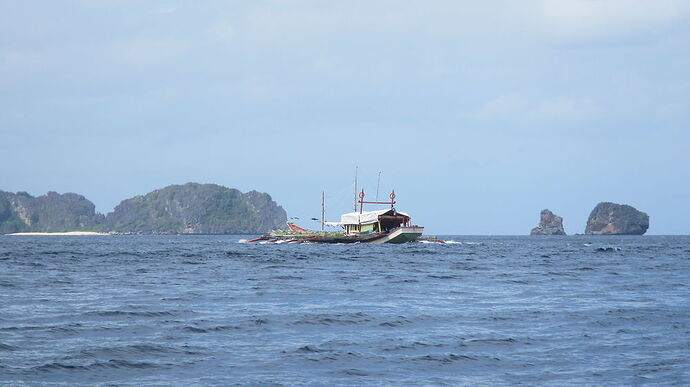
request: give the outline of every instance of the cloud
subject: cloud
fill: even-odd
[[[570,43],[582,43],[602,41],[617,41],[644,36],[648,37],[662,32],[670,26],[688,17],[690,10],[690,2],[682,0],[541,0],[536,3],[536,9],[542,29],[540,33],[548,40]]]
[[[237,37],[237,33],[236,29],[233,25],[229,20],[220,20],[215,22],[208,27],[208,31],[212,37],[222,41],[232,41]]]
[[[175,7],[160,7],[154,9],[150,11],[151,14],[158,15],[170,14],[176,12],[177,8]]]
[[[40,53],[33,51],[0,51],[0,86],[7,84],[20,82],[33,73],[40,71],[43,67],[44,59]]]
[[[118,41],[105,48],[105,60],[115,64],[124,65],[134,67],[147,67],[156,65],[173,60],[185,54],[188,49],[188,44],[183,40],[163,38],[165,39],[134,39]]]
[[[485,119],[509,119],[512,121],[528,121],[537,120],[541,121],[546,120],[552,121],[565,120],[578,120],[594,118],[599,115],[599,109],[594,101],[590,98],[570,97],[563,96],[545,99],[533,99],[517,94],[509,94],[499,96],[486,102],[479,110],[479,116]]]
[[[525,0],[521,2],[498,0],[483,2],[438,1],[432,3],[411,0],[402,3],[389,1],[361,2],[293,2],[271,1],[264,3],[249,2],[239,5],[219,5],[215,11],[218,19],[212,21],[205,27],[217,39],[250,44],[254,47],[290,47],[294,50],[321,49],[347,40],[360,39],[366,42],[389,41],[394,44],[403,40],[412,45],[430,41],[450,43],[458,50],[480,52],[484,50],[492,52],[494,47],[513,49],[528,46],[550,44],[587,44],[643,42],[667,33],[672,27],[690,16],[690,0]]]
[[[576,98],[561,97],[553,99],[546,100],[539,103],[530,111],[530,115],[536,118],[545,119],[585,119],[595,117],[598,113],[597,107],[591,99],[585,98]]]
[[[529,102],[525,97],[515,94],[510,94],[508,95],[501,95],[491,100],[484,104],[480,111],[480,115],[484,117],[496,117],[511,116],[520,111],[523,111],[528,108]]]

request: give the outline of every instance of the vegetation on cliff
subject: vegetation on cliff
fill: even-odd
[[[633,207],[628,205],[624,205],[608,202],[600,202],[592,211],[588,219],[585,231],[585,234],[596,235],[641,235],[645,233],[649,226],[649,217],[646,213],[639,211]]]
[[[287,219],[286,212],[271,199],[270,195],[253,191],[247,193],[213,184],[188,183],[184,185],[173,185],[149,193],[143,196],[137,196],[123,201],[106,217],[105,228],[110,231],[120,232],[165,234],[186,233],[218,234],[263,233],[284,226]]]
[[[81,195],[71,193],[59,194],[55,192],[49,192],[45,195],[34,197],[24,192],[15,193],[0,191],[0,233],[29,232],[58,232],[100,229],[105,216],[96,213],[94,204]]]
[[[247,193],[213,184],[188,183],[183,185],[173,185],[122,201],[108,216],[96,213],[94,204],[82,196],[74,193],[59,194],[52,192],[35,198],[27,193],[13,193],[0,191],[0,233],[33,232],[98,231],[110,232],[152,234],[257,234],[284,227],[287,217],[285,211],[273,201],[268,194],[251,191]]]

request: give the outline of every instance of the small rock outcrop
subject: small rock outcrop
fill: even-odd
[[[647,230],[649,226],[649,217],[646,213],[639,211],[633,207],[628,205],[624,205],[608,202],[600,202],[592,211],[588,219],[585,231],[585,234],[592,235],[643,235]]]
[[[540,214],[540,222],[538,226],[532,229],[530,235],[566,235],[563,225],[563,218],[554,214],[549,209],[543,209]]]

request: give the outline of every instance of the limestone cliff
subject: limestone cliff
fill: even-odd
[[[639,211],[633,207],[628,205],[624,205],[608,202],[601,202],[592,211],[589,217],[584,234],[597,235],[643,235],[647,230],[649,226],[649,217],[646,213]]]
[[[45,195],[34,197],[24,192],[15,193],[0,191],[0,234],[27,232],[99,231],[106,232],[148,234],[258,234],[285,227],[286,212],[272,200],[268,194],[252,191],[245,193],[213,184],[188,183],[184,185],[173,185],[122,201],[108,216],[96,213],[94,204],[81,195],[71,193],[59,194],[51,191]]]
[[[74,193],[59,194],[55,192],[49,192],[45,195],[34,197],[24,192],[15,193],[0,191],[0,233],[27,232],[57,232],[87,230],[93,230],[100,227],[104,219],[103,215],[96,213],[94,204],[82,196]]]
[[[563,225],[563,218],[554,214],[548,209],[543,209],[540,214],[540,222],[538,226],[532,229],[530,235],[566,235]]]
[[[149,193],[143,196],[138,196],[122,201],[106,218],[105,227],[108,231],[132,233],[157,234],[257,234],[284,227],[287,219],[285,210],[276,204],[268,194],[251,191],[247,193],[213,184],[188,183],[183,185],[172,185]]]

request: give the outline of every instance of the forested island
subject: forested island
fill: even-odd
[[[238,190],[214,184],[187,183],[183,185],[172,185],[124,200],[111,212],[105,215],[96,212],[94,204],[83,196],[73,193],[60,194],[53,192],[35,197],[25,192],[15,193],[0,191],[0,233],[92,231],[118,233],[149,234],[258,234],[285,227],[287,214],[268,194],[255,191],[243,193]]]

